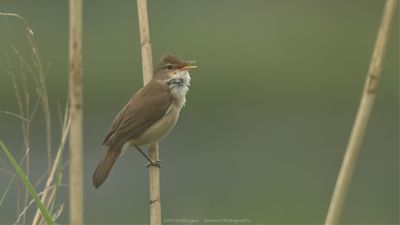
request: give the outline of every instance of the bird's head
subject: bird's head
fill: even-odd
[[[194,65],[195,61],[190,61],[182,60],[175,56],[170,54],[165,54],[161,59],[155,72],[155,79],[162,80],[170,83],[168,85],[177,85],[177,86],[186,84],[188,86],[190,81],[190,77],[188,71],[191,69],[198,67]]]

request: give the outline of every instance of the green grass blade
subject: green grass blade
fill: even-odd
[[[54,225],[54,221],[53,220],[49,214],[46,208],[39,197],[33,186],[24,172],[9,150],[2,141],[3,140],[0,140],[0,144],[7,157],[12,165],[15,169],[18,175],[21,179],[25,186],[28,190],[32,196],[43,217],[47,223],[49,225]]]

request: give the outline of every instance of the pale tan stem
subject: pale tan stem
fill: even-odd
[[[58,150],[55,158],[45,186],[41,200],[47,208],[48,208],[50,204],[54,197],[57,186],[54,181],[56,177],[57,168],[60,164],[60,161],[62,158],[63,149],[66,141],[69,130],[70,125],[70,121],[69,119],[64,121],[64,127],[62,133],[62,137],[59,149]],[[37,209],[35,216],[33,220],[32,225],[38,225],[42,222],[42,217],[39,209]],[[54,185],[54,189],[50,187]],[[67,114],[66,117],[68,116]]]
[[[144,85],[148,83],[152,78],[153,74],[153,70],[152,53],[149,32],[148,12],[147,7],[147,0],[137,0],[138,15],[139,21],[142,60],[143,76]],[[155,166],[149,166],[150,193],[150,225],[161,225],[161,214],[160,191],[160,168]],[[150,145],[149,155],[153,162],[159,161],[159,153],[158,144]]]
[[[360,149],[362,144],[370,114],[372,110],[376,95],[377,87],[381,74],[384,57],[387,44],[394,18],[397,6],[397,0],[387,0],[384,10],[383,15],[369,68],[362,96],[358,111],[355,120],[340,170],[325,222],[326,225],[333,225],[338,224],[352,177]]]
[[[160,191],[160,168],[156,166],[149,166],[150,188],[150,224],[153,225],[161,225],[161,212]],[[149,155],[153,162],[159,161],[159,154],[158,143],[154,145],[151,145],[149,151]]]
[[[147,0],[137,0],[138,13],[139,23],[140,34],[141,46],[142,66],[143,72],[143,80],[145,86],[152,79],[153,73],[152,51],[151,46],[149,32],[149,26],[147,8]]]
[[[69,186],[69,195],[70,207],[69,224],[74,225],[82,225],[84,212],[83,211],[83,149],[82,131],[83,127],[82,122],[83,118],[82,113],[82,78],[83,80],[81,51],[82,47],[82,0],[70,0],[69,7],[69,70],[69,87],[70,109],[70,113],[71,123],[69,140],[70,140]]]

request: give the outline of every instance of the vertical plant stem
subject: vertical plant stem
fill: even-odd
[[[82,131],[83,128],[82,123],[82,66],[81,52],[82,44],[82,0],[70,0],[69,3],[69,70],[69,89],[71,125],[69,138],[70,142],[70,159],[69,172],[70,176],[69,183],[70,217],[69,224],[74,225],[83,225],[83,176]]]
[[[155,166],[151,166],[149,167],[150,189],[150,224],[153,225],[161,225],[161,212],[160,191],[160,168]],[[149,156],[152,160],[154,162],[159,160],[159,155],[158,142],[157,144],[151,145],[149,151]]]
[[[137,0],[138,13],[139,23],[140,34],[141,46],[142,66],[143,72],[143,80],[145,86],[152,79],[153,73],[152,51],[151,47],[149,31],[148,13],[147,6],[147,0]]]
[[[383,15],[374,49],[367,76],[361,100],[350,137],[344,157],[336,183],[335,189],[331,201],[325,222],[326,225],[331,225],[338,224],[346,197],[361,146],[365,133],[370,114],[372,110],[376,94],[378,83],[381,76],[382,67],[386,48],[390,32],[395,16],[397,0],[387,0],[384,10]]]
[[[143,76],[144,85],[148,83],[152,78],[153,74],[153,70],[152,53],[149,32],[148,12],[147,7],[147,0],[137,0],[138,15],[139,21],[142,60]],[[150,166],[149,169],[150,191],[150,225],[161,225],[161,214],[160,191],[160,167]],[[149,156],[154,162],[159,160],[159,155],[158,142],[157,144],[151,145],[149,149]]]

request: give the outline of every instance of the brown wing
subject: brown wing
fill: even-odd
[[[130,139],[138,137],[148,128],[157,121],[165,114],[172,102],[172,98],[170,94],[167,86],[164,86],[158,82],[153,80],[135,94],[129,102],[124,107],[114,120],[111,128],[109,132],[106,136],[102,144],[109,147],[121,146]]]

